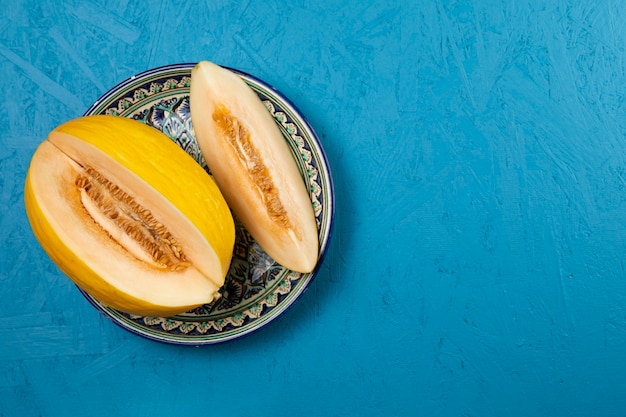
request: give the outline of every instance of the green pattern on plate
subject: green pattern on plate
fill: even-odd
[[[215,343],[233,339],[257,330],[285,311],[305,290],[317,272],[302,274],[285,269],[270,258],[259,246],[236,218],[236,240],[232,260],[225,284],[221,290],[222,297],[214,302],[175,317],[149,317],[126,314],[103,305],[84,292],[85,297],[106,316],[126,330],[147,338],[168,343],[188,345],[199,345]],[[91,106],[86,115],[107,114],[136,119],[162,131],[180,146],[210,173],[195,139],[189,107],[190,74],[194,64],[180,64],[153,69],[128,79],[112,89]],[[273,117],[290,147],[303,177],[309,189],[318,227],[320,243],[320,254],[323,258],[331,234],[334,211],[334,196],[330,170],[321,145],[313,130],[290,102],[280,94],[260,80],[233,69],[255,91]]]

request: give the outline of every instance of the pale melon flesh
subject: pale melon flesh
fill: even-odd
[[[42,142],[32,157],[25,186],[25,205],[32,229],[44,249],[61,270],[80,287],[103,304],[133,314],[166,316],[180,313],[212,301],[218,296],[228,270],[234,244],[234,223],[228,207],[215,183],[194,160],[162,133],[139,122],[115,116],[88,116],[65,123],[50,133],[48,140]],[[105,190],[90,198],[87,194],[98,188]],[[103,186],[95,178],[103,178]],[[92,179],[87,172],[95,172]],[[90,186],[80,187],[90,181]]]
[[[302,273],[311,272],[317,264],[319,243],[317,226],[307,184],[302,176],[289,146],[271,114],[256,94],[241,77],[229,70],[207,61],[202,61],[193,68],[191,75],[190,104],[192,123],[200,149],[215,180],[234,213],[257,242],[275,261],[287,268]]]

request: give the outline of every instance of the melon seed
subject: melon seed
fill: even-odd
[[[166,227],[155,219],[151,212],[143,207],[131,196],[92,167],[85,166],[83,172],[76,177],[75,184],[81,192],[81,202],[91,217],[116,241],[137,258],[159,268],[166,268],[172,271],[181,271],[190,265],[181,248]]]
[[[279,197],[278,192],[273,182],[269,171],[262,161],[258,151],[255,147],[248,131],[240,122],[224,105],[217,105],[212,117],[224,136],[228,139],[228,143],[232,146],[239,160],[247,169],[250,178],[258,190],[264,205],[270,218],[276,223],[282,227],[288,229],[292,228],[284,207]]]

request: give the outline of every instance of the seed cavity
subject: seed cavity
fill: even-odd
[[[156,220],[150,211],[136,202],[134,198],[90,166],[85,166],[74,182],[81,194],[81,202],[89,214],[109,235],[113,239],[138,259],[156,267],[173,271],[182,271],[191,265],[185,256],[180,245],[163,224]]]
[[[247,169],[248,175],[252,183],[256,186],[269,217],[277,224],[281,227],[287,229],[292,229],[291,223],[284,207],[279,197],[278,191],[271,177],[269,170],[264,164],[257,149],[252,141],[250,133],[246,128],[230,111],[225,105],[219,104],[215,109],[212,117],[222,134],[227,140],[232,147],[243,166]]]

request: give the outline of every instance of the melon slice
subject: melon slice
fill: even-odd
[[[234,245],[234,224],[232,215],[219,189],[207,173],[186,153],[162,133],[140,122],[116,116],[87,116],[64,123],[49,134],[48,139],[40,144],[32,158],[25,185],[25,206],[32,229],[43,248],[60,269],[80,287],[105,305],[133,314],[166,316],[181,313],[215,299],[228,271]]]
[[[319,242],[316,221],[308,190],[289,146],[272,116],[259,98],[243,79],[233,72],[208,61],[202,61],[194,67],[191,74],[190,107],[192,122],[200,149],[215,180],[235,215],[269,256],[288,269],[304,273],[311,272],[317,264]]]

